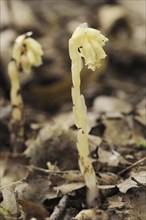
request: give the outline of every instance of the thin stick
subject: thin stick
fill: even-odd
[[[132,168],[138,165],[146,160],[146,157],[143,158],[134,163],[128,167],[119,172],[118,175],[122,175],[123,174]]]
[[[37,171],[40,171],[45,173],[48,174],[52,173],[57,174],[68,174],[70,172],[78,174],[81,174],[81,172],[77,170],[63,171],[48,170],[43,168],[38,167],[31,165],[30,166],[20,165],[21,166],[25,167],[29,169],[31,169],[31,168]]]
[[[64,212],[68,202],[68,196],[66,195],[64,195],[59,202],[59,204],[55,207],[53,212],[50,217],[50,220],[57,220],[61,219],[61,218],[63,214],[63,212]]]

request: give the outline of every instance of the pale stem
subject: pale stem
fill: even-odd
[[[99,31],[92,28],[88,28],[87,23],[83,23],[77,27],[69,41],[69,52],[72,63],[71,69],[72,73],[72,78],[73,86],[72,90],[73,112],[74,120],[76,125],[78,129],[77,138],[77,147],[79,155],[79,164],[80,168],[85,180],[86,186],[88,187],[87,202],[89,206],[99,205],[97,200],[99,196],[97,179],[93,167],[92,162],[89,157],[89,151],[88,136],[89,128],[87,118],[87,110],[84,98],[80,91],[80,75],[82,68],[84,58],[84,63],[89,67],[87,68],[94,70],[100,66],[100,60],[106,57],[106,55],[102,47],[103,47],[108,39],[103,36]]]
[[[98,186],[96,177],[91,160],[88,156],[89,156],[88,134],[87,110],[85,103],[84,97],[80,92],[80,72],[75,72],[79,68],[75,68],[75,64],[74,62],[72,69],[73,88],[72,89],[72,98],[74,106],[73,109],[74,120],[76,125],[78,129],[77,138],[77,147],[79,155],[79,163],[80,169],[84,177],[86,185],[88,189],[87,198],[87,202],[89,206],[95,206],[97,201],[98,191]]]
[[[20,150],[21,152],[21,146],[24,140],[24,118],[23,105],[23,101],[21,95],[19,78],[18,77],[18,72],[16,64],[17,63],[13,60],[11,60],[8,66],[8,73],[10,78],[11,84],[11,91],[10,95],[12,107],[12,128],[11,126],[12,132],[11,139],[13,146],[13,152],[15,153]]]

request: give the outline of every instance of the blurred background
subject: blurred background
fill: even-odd
[[[0,33],[1,47],[0,66],[1,64],[0,82],[1,104],[2,106],[9,98],[10,85],[7,73],[7,66],[11,56],[15,39],[19,35],[29,31],[33,31],[33,37],[40,42],[44,50],[43,65],[38,68],[34,68],[31,75],[24,74],[20,74],[20,79],[22,87],[22,92],[25,104],[46,111],[55,111],[60,107],[71,109],[71,105],[70,90],[71,84],[70,61],[68,51],[68,41],[76,27],[81,23],[87,22],[90,27],[99,29],[109,40],[106,45],[105,49],[107,56],[106,61],[102,61],[102,67],[94,73],[87,69],[83,70],[83,78],[82,87],[88,101],[88,105],[91,105],[94,98],[100,95],[113,96],[126,100],[133,106],[143,101],[146,89],[145,56],[146,52],[145,5],[145,0],[79,0],[62,0],[58,1],[46,0],[1,0],[1,26]]]

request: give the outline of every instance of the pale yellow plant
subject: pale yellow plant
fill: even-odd
[[[28,33],[21,35],[16,39],[13,50],[12,57],[12,58],[8,65],[8,73],[10,78],[11,86],[11,93],[10,95],[12,107],[12,121],[11,125],[12,133],[12,138],[13,150],[16,151],[21,151],[21,146],[23,141],[24,131],[23,124],[24,126],[24,113],[23,100],[21,94],[21,89],[19,79],[19,72],[21,71],[25,73],[30,73],[33,66],[37,66],[41,65],[43,52],[41,46],[37,41],[32,38],[31,39],[32,32],[28,32]]]
[[[102,47],[103,47],[108,39],[103,36],[99,31],[92,28],[88,28],[87,23],[84,23],[77,27],[69,41],[69,52],[72,63],[71,69],[72,71],[72,79],[73,85],[72,89],[73,111],[74,118],[75,124],[78,128],[77,137],[77,147],[79,155],[79,164],[80,168],[85,180],[86,185],[88,189],[87,198],[87,202],[89,206],[93,206],[98,205],[98,184],[94,169],[93,168],[92,162],[89,157],[89,152],[88,137],[89,129],[87,117],[87,109],[83,95],[81,95],[80,86],[81,82],[80,81],[80,75],[83,65],[83,61],[88,68],[94,71],[98,67],[100,67],[101,58],[102,59],[106,57],[106,55]]]
[[[15,59],[17,66],[18,70],[20,67],[24,73],[30,73],[33,66],[40,66],[42,63],[42,59],[43,51],[41,45],[35,40],[31,37],[32,33],[33,32],[28,32],[25,34],[21,35],[16,39],[15,44],[13,50],[13,56],[12,54],[13,59]]]

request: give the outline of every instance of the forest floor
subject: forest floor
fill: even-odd
[[[2,24],[2,40],[3,44],[1,61],[2,69],[0,91],[2,95],[0,102],[0,168],[1,189],[0,194],[0,220],[14,219],[31,220],[112,220],[146,220],[146,214],[146,102],[145,98],[146,92],[145,54],[144,47],[145,41],[142,30],[144,29],[140,3],[139,8],[135,4],[131,5],[127,3],[108,4],[104,1],[99,3],[84,1],[63,1],[62,4],[44,0],[42,6],[38,1],[36,5],[33,1],[19,1],[20,6],[16,0],[8,6],[7,1],[2,0],[7,18]],[[94,28],[101,29],[109,40],[105,49],[107,58],[99,72],[93,73],[87,69],[83,70],[82,79],[82,88],[88,108],[88,120],[91,128],[89,135],[90,157],[93,163],[99,185],[100,203],[98,207],[90,208],[86,202],[86,195],[87,189],[78,165],[78,156],[76,145],[77,130],[74,124],[71,99],[70,95],[71,85],[70,62],[68,54],[68,41],[75,27],[86,20]],[[34,37],[42,44],[44,51],[43,65],[39,68],[34,70],[32,76],[20,77],[24,101],[25,121],[25,132],[24,145],[20,152],[14,152],[14,147],[11,143],[11,137],[13,133],[11,129],[11,104],[9,100],[10,85],[7,75],[7,68],[8,60],[11,55],[15,38],[20,34],[31,30],[34,32]],[[118,10],[118,15],[111,21],[102,17],[114,10]],[[26,19],[18,20],[20,13],[26,18],[31,16],[31,21]],[[132,17],[132,12],[137,13],[137,17]],[[129,6],[131,11],[128,15]]]

